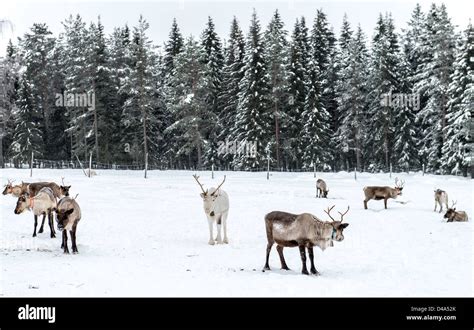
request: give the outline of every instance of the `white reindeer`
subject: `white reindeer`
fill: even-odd
[[[227,230],[227,224],[226,226],[229,208],[229,199],[227,193],[219,188],[225,183],[225,176],[221,184],[216,188],[211,188],[208,190],[204,190],[203,185],[199,181],[199,176],[193,175],[194,178],[199,185],[202,191],[200,195],[203,200],[204,211],[208,220],[210,238],[208,243],[213,246],[216,240],[217,244],[228,243]],[[213,230],[213,223],[216,222],[217,228],[217,237],[214,241]],[[224,235],[224,239],[221,238],[221,225],[223,225]]]

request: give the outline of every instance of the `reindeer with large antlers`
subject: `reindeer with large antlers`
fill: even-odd
[[[266,262],[263,271],[270,270],[269,259],[271,249],[274,243],[276,243],[282,269],[289,270],[284,257],[283,252],[284,247],[294,247],[298,246],[302,262],[302,274],[309,275],[306,265],[306,248],[308,250],[311,266],[310,270],[311,274],[318,274],[314,264],[314,256],[313,247],[318,245],[323,251],[328,247],[333,247],[333,239],[339,242],[344,239],[343,230],[350,224],[346,223],[342,223],[344,215],[349,211],[349,206],[344,213],[339,212],[340,216],[340,220],[335,220],[330,213],[334,206],[325,211],[332,221],[322,221],[312,214],[304,213],[299,215],[278,211],[269,212],[265,217],[267,239]]]
[[[446,214],[445,212],[444,218],[447,219],[447,222],[451,222],[455,221],[462,222],[468,221],[468,217],[466,212],[464,211],[456,211],[456,210],[455,206],[457,202],[452,201],[452,205],[448,208]]]
[[[384,200],[384,206],[387,210],[387,200],[390,198],[396,199],[400,195],[402,195],[402,191],[404,186],[404,181],[399,181],[398,178],[395,178],[395,186],[394,188],[387,186],[368,186],[363,188],[365,196],[364,204],[364,208],[367,209],[367,202],[372,199],[377,200]]]
[[[229,199],[227,193],[220,188],[224,183],[226,178],[225,175],[221,184],[216,188],[213,187],[207,190],[204,190],[203,185],[199,181],[199,176],[193,174],[193,177],[201,188],[202,192],[200,195],[202,199],[205,213],[208,220],[209,230],[209,244],[214,245],[216,241],[219,244],[228,243],[227,230],[227,220],[229,209]],[[213,234],[213,225],[216,221],[217,231],[217,236],[215,240]],[[222,241],[221,234],[221,227],[223,225],[224,237]]]

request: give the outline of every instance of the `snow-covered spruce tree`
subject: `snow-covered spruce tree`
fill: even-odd
[[[167,136],[172,136],[176,143],[177,148],[175,157],[178,167],[182,168],[187,165],[190,168],[201,168],[203,164],[203,152],[207,143],[206,139],[208,132],[214,125],[216,121],[216,117],[208,103],[208,96],[212,86],[209,80],[210,74],[208,65],[203,61],[204,51],[202,47],[195,41],[193,37],[189,37],[186,41],[182,51],[176,57],[174,62],[175,68],[168,90],[167,101],[168,108],[173,114],[175,122],[166,129]]]
[[[338,134],[344,114],[340,112],[345,110],[341,108],[341,100],[343,100],[346,89],[345,85],[349,77],[344,77],[343,75],[348,73],[347,69],[351,58],[349,51],[349,47],[352,41],[353,36],[353,32],[346,13],[344,15],[339,37],[337,41],[338,46],[336,51],[335,72],[336,79],[335,84],[335,93],[337,104],[336,109],[331,114],[331,130],[332,134],[331,139],[334,147],[333,154],[334,159],[333,161],[335,170],[340,169],[350,170],[349,165],[348,153],[341,150],[338,146],[339,139]]]
[[[367,163],[373,166],[370,168],[388,170],[392,161],[392,157],[398,157],[393,155],[393,144],[396,112],[399,110],[397,106],[396,102],[392,102],[391,95],[400,91],[400,63],[401,59],[397,35],[394,30],[393,19],[389,13],[384,16],[380,15],[376,25],[375,32],[372,43],[372,54],[370,70],[369,97],[367,147],[367,154],[366,155]]]
[[[129,77],[123,83],[123,93],[127,93],[127,99],[123,107],[122,117],[122,121],[125,127],[125,133],[124,137],[131,147],[131,155],[137,163],[144,164],[148,155],[149,163],[156,163],[159,159],[158,145],[161,122],[159,114],[164,110],[159,107],[161,103],[157,93],[158,79],[157,75],[158,69],[157,56],[154,48],[146,33],[149,27],[148,23],[141,15],[138,24],[133,30],[131,46],[131,64]]]
[[[43,141],[41,126],[42,116],[41,110],[37,108],[34,100],[35,96],[29,83],[25,76],[23,76],[20,81],[20,87],[17,102],[17,107],[14,112],[15,124],[13,139],[9,152],[14,162],[18,164],[30,162],[32,153],[35,158],[42,157],[44,144]]]
[[[86,24],[79,15],[74,17],[71,15],[63,23],[65,31],[62,37],[63,43],[64,54],[61,66],[64,70],[65,86],[65,90],[68,94],[73,96],[92,92],[92,84],[88,69],[88,56],[89,42],[87,34]],[[72,106],[67,99],[63,102],[68,105],[66,108],[69,121],[69,126],[67,130],[71,145],[71,157],[82,157],[84,161],[89,158],[90,146],[94,132],[93,127],[93,116],[86,106],[82,106],[73,102]]]
[[[270,137],[272,130],[271,102],[268,76],[264,54],[260,23],[254,10],[252,17],[249,32],[246,41],[243,72],[244,76],[240,83],[240,87],[238,109],[234,131],[232,134],[238,143],[244,142],[249,143],[255,143],[257,148],[255,157],[250,157],[245,153],[237,154],[234,160],[234,166],[239,169],[244,170],[248,170],[265,166],[267,155],[270,151],[269,146]]]
[[[236,120],[237,108],[238,103],[239,85],[243,77],[244,56],[245,42],[244,37],[235,16],[232,21],[230,33],[225,53],[225,61],[222,73],[222,86],[221,93],[219,97],[219,107],[222,109],[219,116],[220,125],[220,133],[217,140],[233,145],[235,139],[232,134]],[[223,150],[218,156],[222,164],[227,167],[231,164],[234,156],[233,150]]]
[[[309,61],[309,44],[307,28],[303,17],[296,21],[292,35],[290,47],[288,74],[288,99],[285,120],[282,124],[282,141],[284,141],[284,154],[286,166],[297,170],[302,164],[301,160],[304,146],[301,137],[304,125],[303,118],[303,113],[305,109],[305,101],[308,90],[308,74],[307,70]]]
[[[332,30],[327,20],[326,14],[321,10],[317,11],[310,37],[311,59],[313,63],[309,65],[313,72],[310,72],[310,81],[313,86],[315,93],[310,92],[313,96],[306,98],[307,109],[311,108],[310,104],[313,102],[320,102],[319,106],[316,105],[316,108],[325,110],[325,112],[320,112],[321,119],[327,117],[320,126],[320,129],[325,129],[329,132],[320,131],[319,135],[322,136],[326,135],[324,143],[322,146],[313,145],[315,148],[305,147],[315,151],[317,147],[322,147],[323,155],[318,156],[320,163],[327,167],[332,167],[334,156],[336,150],[334,139],[332,139],[333,122],[332,117],[336,113],[337,107],[336,92],[335,88],[337,80],[336,74],[335,57],[336,48],[335,45],[336,39]],[[309,157],[314,157],[305,151],[305,166],[308,166]],[[328,127],[324,127],[325,121],[328,121]],[[319,92],[317,92],[318,87],[315,83],[319,83]],[[316,68],[319,72],[316,78]],[[306,124],[308,119],[305,119]]]
[[[280,141],[280,118],[284,117],[283,109],[286,107],[288,98],[287,92],[288,68],[288,51],[287,32],[284,28],[284,24],[278,11],[276,9],[264,35],[264,49],[268,75],[269,85],[271,92],[271,98],[273,105],[274,135],[271,141],[272,159],[275,159],[275,166],[280,169],[280,156],[281,152]]]
[[[215,116],[218,119],[222,110],[218,106],[218,97],[221,91],[222,81],[222,70],[224,62],[224,58],[220,39],[215,31],[214,23],[211,17],[208,17],[208,21],[204,30],[201,36],[201,46],[203,50],[202,60],[208,68],[207,72],[208,76],[207,79],[210,84],[210,88],[207,98],[207,102],[208,106]],[[207,166],[215,165],[220,166],[219,158],[217,154],[218,150],[218,135],[221,129],[219,120],[216,120],[209,129],[208,134],[206,138],[207,142],[204,154],[204,164]]]
[[[417,122],[421,129],[422,138],[419,146],[420,154],[423,163],[425,163],[428,171],[439,171],[441,166],[442,147],[445,142],[445,132],[447,121],[447,112],[449,96],[448,90],[453,67],[455,52],[455,35],[453,26],[449,18],[444,5],[436,6],[434,3],[427,14],[423,35],[421,47],[422,57],[419,70],[415,78],[416,82],[414,87],[416,91],[420,93],[422,100],[421,108],[418,114]]]
[[[169,40],[165,43],[163,59],[163,73],[166,79],[170,77],[173,73],[174,69],[174,59],[183,49],[184,41],[181,33],[178,26],[176,19],[174,17],[169,36]]]
[[[347,57],[346,66],[340,68],[339,72],[341,79],[339,86],[338,103],[338,112],[340,116],[340,126],[336,133],[337,149],[344,154],[350,169],[356,168],[362,171],[362,159],[364,148],[364,142],[366,138],[366,119],[365,114],[367,110],[367,99],[368,87],[367,82],[369,59],[366,44],[365,35],[359,25],[354,37],[349,43],[344,53]]]
[[[459,49],[454,64],[454,69],[448,91],[449,99],[447,106],[445,137],[445,142],[442,148],[442,163],[446,173],[468,175],[469,169],[473,177],[472,152],[472,143],[471,118],[474,107],[474,64],[472,59],[474,58],[474,30],[472,24],[469,24],[464,36],[461,40]]]
[[[31,100],[41,115],[41,120],[38,124],[37,128],[41,130],[41,135],[43,139],[43,145],[39,148],[44,151],[47,157],[51,156],[48,146],[51,140],[57,137],[50,136],[52,108],[53,108],[55,92],[53,89],[52,78],[54,75],[53,63],[52,58],[55,45],[55,39],[52,35],[52,33],[45,24],[37,24],[35,23],[29,32],[26,33],[20,42],[22,61],[25,68],[23,75],[29,86],[32,96]]]
[[[113,113],[108,115],[115,117],[112,121],[115,126],[110,133],[109,138],[110,147],[105,150],[107,155],[112,155],[114,161],[122,161],[120,162],[130,161],[128,151],[127,138],[123,139],[123,133],[125,129],[121,120],[122,116],[122,110],[128,97],[126,88],[121,88],[125,83],[130,75],[131,65],[131,49],[130,30],[127,26],[119,28],[115,28],[107,41],[109,52],[109,58],[108,65],[110,72],[110,87],[113,93],[109,99],[111,109],[115,109]]]
[[[5,59],[0,59],[0,139],[1,147],[0,156],[0,167],[4,168],[5,161],[8,157],[8,149],[12,142],[14,130],[14,120],[13,111],[18,94],[19,86],[19,72],[20,66],[18,48],[9,40],[6,51]]]

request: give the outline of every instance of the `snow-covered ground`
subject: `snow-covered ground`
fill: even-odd
[[[369,201],[369,210],[364,210],[362,188],[366,185],[393,185],[393,180],[386,174],[359,174],[356,182],[351,173],[318,173],[329,185],[329,199],[316,199],[314,173],[273,173],[268,182],[265,173],[217,172],[215,180],[211,180],[209,172],[199,173],[206,187],[217,184],[226,173],[227,179],[223,187],[230,195],[229,232],[230,245],[208,245],[208,231],[197,184],[188,171],[150,171],[148,180],[143,179],[143,173],[136,171],[98,171],[98,177],[86,178],[80,170],[35,170],[33,179],[29,178],[29,170],[6,169],[1,171],[3,184],[9,178],[18,181],[59,180],[64,175],[66,183],[72,185],[71,196],[79,194],[78,201],[82,209],[82,218],[77,231],[79,255],[63,255],[60,234],[54,239],[49,238],[49,227],[35,238],[31,237],[33,229],[33,215],[29,212],[19,215],[13,213],[16,201],[13,197],[1,195],[0,246],[0,296],[296,296],[326,297],[333,296],[473,296],[473,180],[458,177],[411,174],[397,174],[406,181],[403,199],[405,204],[389,200],[389,210],[383,210],[383,201]],[[301,264],[298,249],[284,249],[290,271],[282,271],[275,248],[271,251],[271,272],[263,272],[266,242],[263,216],[270,211],[308,212],[327,220],[323,209],[333,204],[340,210],[352,207],[344,219],[351,225],[344,231],[345,240],[324,251],[315,248],[316,266],[321,276],[300,275]],[[433,191],[436,187],[446,190],[451,199],[457,199],[457,208],[466,210],[470,218],[469,223],[445,223],[441,214],[433,212]]]

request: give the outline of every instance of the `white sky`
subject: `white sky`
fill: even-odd
[[[278,8],[283,19],[287,30],[291,32],[296,18],[304,14],[307,21],[307,26],[311,26],[317,9],[322,8],[327,15],[330,22],[338,35],[343,15],[347,13],[353,27],[360,23],[367,36],[371,37],[379,12],[391,12],[394,17],[397,28],[404,28],[417,2],[421,4],[425,12],[432,2],[440,3],[443,1],[422,0],[418,1],[400,0],[396,1],[378,0],[355,1],[351,0],[321,1],[297,0],[275,1],[264,0],[256,1],[243,0],[239,1],[221,1],[185,0],[168,1],[158,0],[141,1],[109,0],[0,0],[0,20],[7,19],[13,23],[13,32],[7,29],[0,38],[0,57],[3,53],[8,39],[23,35],[35,23],[47,23],[51,31],[56,35],[63,30],[61,23],[70,14],[80,14],[86,22],[95,21],[99,14],[108,34],[117,26],[122,26],[127,23],[131,26],[135,25],[141,13],[150,23],[149,36],[159,46],[167,39],[173,17],[177,18],[181,32],[186,36],[190,34],[199,36],[204,27],[209,14],[214,20],[220,38],[227,38],[233,14],[238,17],[242,30],[247,31],[252,10],[256,9],[263,27],[267,25],[274,10]],[[474,1],[464,0],[445,1],[450,17],[459,30],[466,27],[474,10]]]

